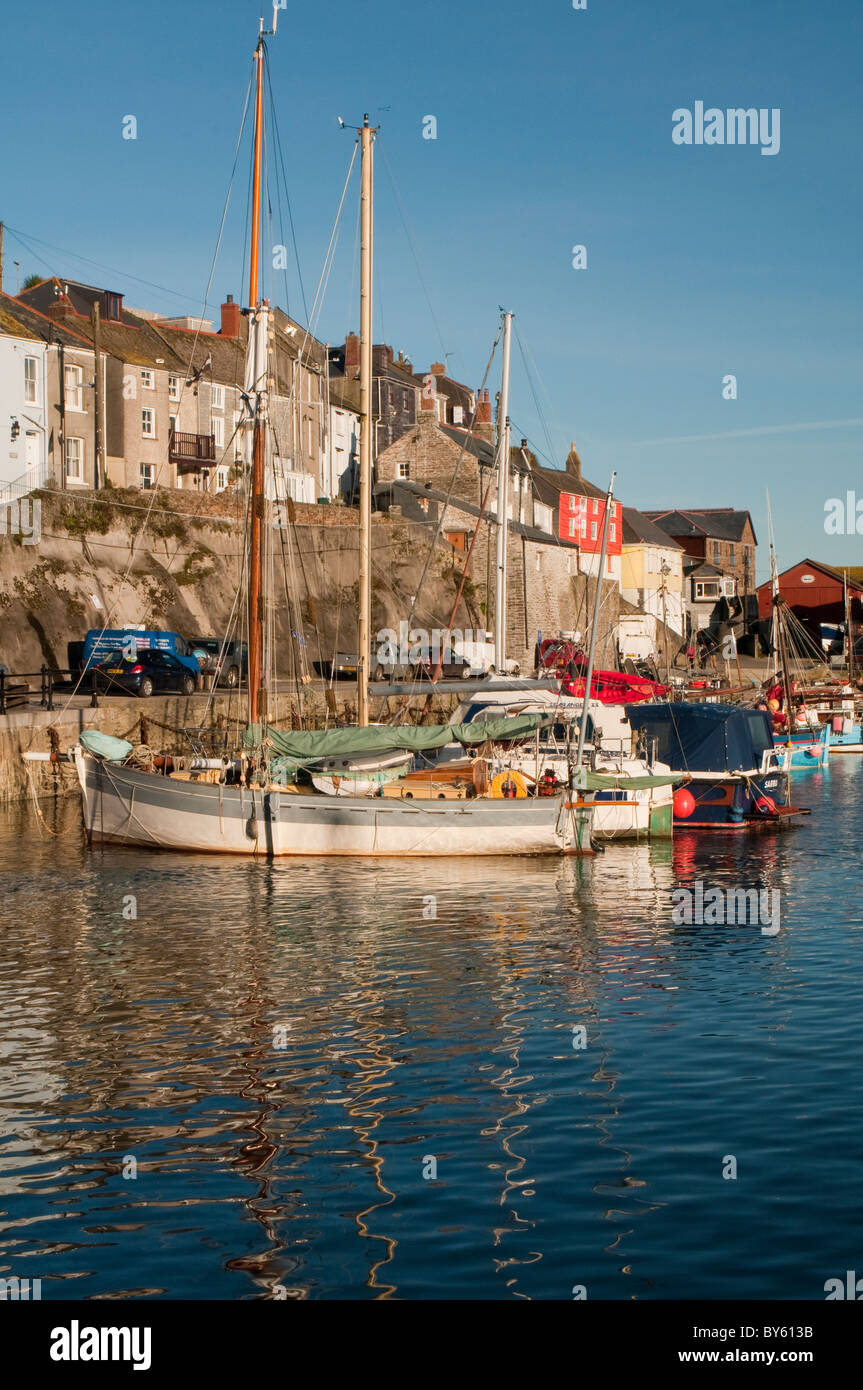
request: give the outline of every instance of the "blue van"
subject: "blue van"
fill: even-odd
[[[111,652],[124,649],[132,656],[138,648],[169,652],[197,678],[200,673],[200,665],[189,644],[180,634],[175,633],[128,628],[111,630],[91,629],[87,634],[83,644],[82,667],[85,671],[100,661]]]

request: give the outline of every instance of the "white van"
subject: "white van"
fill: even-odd
[[[464,667],[463,675],[467,678],[495,673],[497,669],[495,658],[495,646],[493,641],[468,641],[456,638],[452,643],[453,663],[462,662]],[[505,673],[516,677],[520,672],[520,667],[517,661],[508,658],[505,663]]]

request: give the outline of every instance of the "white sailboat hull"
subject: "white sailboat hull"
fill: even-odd
[[[590,813],[566,797],[501,800],[430,801],[295,794],[284,790],[224,786],[180,780],[105,762],[76,749],[75,760],[82,796],[85,831],[92,842],[109,842],[161,849],[265,856],[351,856],[442,857],[476,855],[536,855],[590,852]]]

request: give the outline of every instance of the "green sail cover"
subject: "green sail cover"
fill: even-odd
[[[685,776],[684,772],[672,775],[658,775],[622,776],[602,774],[587,770],[585,785],[588,790],[604,790],[609,789],[624,790],[629,789],[638,790],[662,786],[668,786],[682,781]]]
[[[494,720],[483,720],[476,723],[427,726],[380,726],[335,728],[327,730],[303,730],[281,731],[268,727],[262,742],[272,751],[299,764],[323,757],[349,757],[369,753],[403,749],[414,752],[436,749],[452,742],[477,745],[490,741],[508,741],[528,738],[554,717],[541,712]],[[260,748],[262,741],[260,726],[250,724],[243,735],[244,745],[250,749]]]

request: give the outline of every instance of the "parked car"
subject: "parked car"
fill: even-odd
[[[246,642],[237,640],[228,641],[215,637],[196,637],[189,640],[189,646],[203,673],[216,676],[216,683],[236,688],[248,672],[248,648]]]
[[[124,657],[121,651],[111,652],[90,669],[95,687],[114,694],[129,693],[145,698],[157,693],[181,693],[188,696],[195,692],[197,683],[187,666],[170,652],[144,649],[133,658]]]
[[[112,653],[122,652],[133,661],[145,651],[159,651],[170,654],[180,662],[194,678],[196,683],[200,672],[200,667],[187,641],[179,633],[131,628],[105,630],[93,629],[89,630],[84,641],[83,660],[85,671],[99,664]]]
[[[313,661],[313,667],[317,674],[326,679],[356,679],[357,675],[358,659],[356,654],[337,652],[333,660]]]

